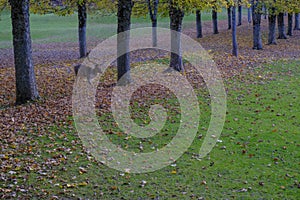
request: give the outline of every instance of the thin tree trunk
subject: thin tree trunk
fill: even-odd
[[[133,5],[133,4],[132,0],[119,0],[118,3],[118,26],[117,30],[118,34],[117,39],[117,52],[118,56],[117,60],[118,76],[118,80],[121,80],[121,84],[126,85],[124,84],[128,84],[131,80],[130,73],[130,60],[129,45],[130,35],[131,17],[131,13]]]
[[[293,24],[293,13],[288,13],[288,30],[287,34],[288,36],[292,36],[293,34],[293,26],[292,28]]]
[[[267,19],[267,8],[265,4],[264,3],[262,10],[263,9],[264,20],[265,19]]]
[[[30,29],[29,8],[30,0],[10,0],[11,8],[12,30],[13,37],[14,57],[15,70],[16,86],[16,104],[22,104],[32,100],[36,100],[39,96],[37,88],[33,62],[32,59],[32,55],[31,40]]]
[[[197,10],[196,13],[196,20],[197,34],[197,38],[201,38],[203,37],[202,28],[201,12],[200,10]]]
[[[284,13],[279,13],[277,17],[278,21],[278,30],[279,34],[278,39],[287,39],[287,37],[285,33],[285,29],[284,18]]]
[[[259,10],[258,9],[258,1],[256,1],[252,0],[252,10],[253,28],[253,49],[260,50],[262,49],[262,45],[261,30],[261,14]]]
[[[232,22],[232,18],[231,14],[232,10],[232,6],[229,6],[227,9],[228,23],[228,30],[232,29],[231,28]]]
[[[232,9],[232,41],[233,49],[232,51],[233,55],[237,57],[238,55],[238,50],[237,35],[236,28],[237,30],[236,15],[236,6],[233,6]]]
[[[86,57],[87,55],[86,35],[87,17],[86,5],[86,1],[84,1],[80,3],[78,1],[78,19],[79,25],[78,29],[79,41],[79,48],[80,58]]]
[[[238,7],[238,26],[241,26],[242,24],[242,6],[240,5]],[[240,3],[240,1],[238,2]]]
[[[276,45],[277,44],[276,39],[276,15],[274,14],[269,14],[268,19],[269,32],[268,37],[268,44],[270,45],[274,44],[272,45]]]
[[[249,25],[250,24],[252,20],[251,18],[252,8],[251,7],[247,9],[248,11],[248,19],[247,17],[248,20]]]
[[[154,1],[153,3],[153,7],[151,4],[151,0],[147,0],[149,13],[151,19],[152,25],[152,45],[153,47],[157,47],[157,16],[159,0],[152,0]]]
[[[214,10],[212,10],[212,14],[213,26],[213,32],[214,34],[218,34],[219,33],[218,28],[218,15],[216,11]]]
[[[180,9],[173,5],[173,1],[171,1],[170,10],[169,9],[170,23],[170,29],[172,30],[171,35],[171,52],[170,67],[178,71],[182,71],[184,70],[182,61],[181,46],[181,39],[180,35],[182,28],[182,21],[184,16],[184,12]]]
[[[300,30],[300,13],[296,13],[295,16],[295,23],[294,30]]]

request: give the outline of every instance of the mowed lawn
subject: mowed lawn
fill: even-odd
[[[69,16],[57,16],[53,14],[39,15],[35,14],[31,14],[31,29],[32,39],[34,43],[59,42],[77,42],[77,29],[78,27],[77,16],[76,14]],[[116,34],[117,28],[117,18],[115,15],[103,16],[94,14],[92,15],[88,15],[87,38],[89,40],[101,40],[109,37]],[[10,15],[8,11],[4,11],[1,15],[0,22],[0,48],[6,48],[11,46],[12,42],[11,26],[11,22]],[[149,17],[132,17],[132,28],[148,27],[152,26]],[[185,16],[184,21],[184,27],[188,27],[195,26],[195,14]],[[160,17],[158,20],[158,27],[169,28],[169,17]],[[202,20],[205,21],[211,20],[211,14],[207,12],[202,14]],[[225,19],[227,13],[223,12],[219,14],[219,20]]]
[[[34,128],[28,134],[25,129],[15,134],[15,138],[25,134],[29,138],[27,144],[22,144],[17,148],[11,144],[2,154],[3,161],[10,160],[9,152],[16,151],[25,145],[29,150],[15,154],[13,159],[18,161],[20,165],[10,167],[3,163],[2,170],[1,190],[5,196],[26,197],[33,199],[58,198],[104,199],[299,199],[300,177],[299,171],[300,161],[300,116],[299,93],[300,61],[281,61],[258,69],[251,73],[226,80],[225,85],[228,92],[227,116],[225,125],[218,143],[208,156],[202,160],[198,160],[198,153],[207,130],[210,118],[210,102],[208,92],[204,89],[197,90],[201,112],[199,129],[196,138],[187,152],[170,166],[151,173],[139,174],[133,174],[116,171],[96,162],[92,156],[87,154],[82,148],[82,144],[74,127],[71,115],[67,122],[63,122],[49,126],[46,132],[40,132]],[[122,134],[116,126],[110,112],[105,111],[100,112],[99,123],[106,132],[111,141],[131,151],[141,152],[141,144],[144,152],[153,151],[153,147],[161,147],[171,141],[177,130],[180,120],[177,116],[178,101],[174,98],[157,100],[156,102],[171,108],[170,115],[175,120],[167,122],[163,129],[154,138],[138,139]],[[147,113],[133,103],[132,111],[134,118],[137,123],[147,120]]]
[[[25,124],[22,128],[12,128],[8,138],[1,132],[0,161],[1,159],[0,197],[7,199],[169,199],[300,199],[300,185],[300,79],[300,60],[279,61],[253,69],[243,75],[238,74],[234,77],[227,77],[224,81],[227,93],[227,112],[225,125],[218,143],[208,156],[200,161],[198,154],[210,122],[211,106],[208,92],[205,88],[196,89],[201,113],[199,129],[193,143],[182,157],[169,166],[151,173],[139,174],[132,174],[114,170],[98,162],[83,148],[71,115],[64,121],[42,122],[33,114],[31,127]],[[168,113],[170,119],[155,137],[144,139],[139,139],[122,134],[108,110],[103,109],[99,111],[99,122],[113,143],[117,144],[128,150],[138,152],[149,152],[168,144],[175,135],[180,123],[179,102],[172,94],[168,99],[158,99],[154,101],[170,109]],[[77,42],[77,15],[67,17],[30,15],[33,43]],[[62,67],[71,68],[68,62],[60,67],[36,66],[40,80],[44,76],[50,79],[41,82],[40,89],[50,92],[64,89],[57,89],[58,85],[68,88],[72,87],[74,76]],[[70,93],[62,94],[50,96],[38,102],[20,107],[0,105],[1,116],[11,123],[15,119],[9,113],[23,112],[29,108],[36,109],[44,106],[45,101],[61,107],[57,115],[64,115],[65,98],[70,101]],[[89,18],[88,39],[100,40],[116,33],[116,16],[94,16]],[[11,48],[11,27],[8,13],[1,15],[0,28],[0,48]],[[134,121],[139,124],[149,123],[148,107],[151,102],[141,109],[139,102],[133,102],[131,110]],[[142,27],[150,25],[149,19],[133,18],[133,27]],[[194,27],[195,15],[186,16],[185,27]],[[168,27],[169,23],[168,18],[161,18],[159,26]],[[12,76],[8,69],[0,69],[1,77]],[[116,75],[115,69],[108,69],[106,76]],[[45,124],[46,127],[36,127],[34,120],[38,120],[37,124]],[[210,13],[204,14],[204,20],[210,20]],[[167,64],[169,60],[157,60]],[[226,12],[220,16],[225,18]],[[55,97],[52,103],[50,97]]]

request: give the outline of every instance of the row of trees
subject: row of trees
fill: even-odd
[[[113,13],[116,12],[118,17],[118,25],[117,32],[120,33],[130,30],[132,14],[140,16],[149,14],[152,22],[153,32],[153,46],[157,46],[157,36],[156,31],[158,14],[170,16],[170,29],[174,31],[181,32],[183,19],[185,14],[196,13],[197,29],[197,37],[202,37],[201,11],[212,10],[214,33],[218,34],[217,19],[217,13],[225,7],[228,8],[228,28],[232,30],[233,54],[237,56],[238,54],[236,31],[236,26],[241,24],[242,14],[242,5],[252,9],[253,31],[253,49],[262,49],[261,30],[260,32],[261,14],[268,14],[269,22],[269,44],[276,44],[275,30],[276,16],[278,20],[279,39],[286,39],[284,24],[284,12],[288,13],[289,24],[288,35],[292,34],[291,26],[293,18],[293,13],[295,13],[295,29],[299,30],[299,24],[300,0],[251,0],[251,3],[247,0],[211,0],[207,1],[189,0],[118,0],[117,2],[110,0],[104,0],[100,1],[92,0],[62,0],[58,1],[48,0],[41,1],[31,0],[0,0],[0,8],[7,6],[9,1],[11,8],[11,12],[15,66],[16,72],[16,103],[21,104],[39,97],[36,84],[31,52],[30,24],[29,20],[30,6],[32,11],[39,14],[54,13],[61,15],[71,14],[77,11],[78,15],[78,28],[80,57],[85,57],[87,54],[86,41],[87,9]],[[175,35],[171,35],[172,43],[172,48],[177,53],[171,53],[170,63],[170,67],[178,71],[182,71],[183,69],[180,46],[180,39]],[[123,55],[118,55],[117,63],[118,69],[118,80],[123,76],[123,80],[130,81],[130,76],[128,72],[130,71],[130,55],[127,53]],[[129,49],[129,34],[119,34],[118,39],[118,52],[123,52]],[[238,21],[237,23],[236,8],[238,8]],[[128,77],[124,78],[125,73]],[[250,13],[248,11],[248,19]]]

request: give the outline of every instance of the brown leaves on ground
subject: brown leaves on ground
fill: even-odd
[[[1,162],[0,169],[1,178],[0,193],[5,197],[13,197],[18,192],[26,192],[35,188],[28,187],[25,183],[28,177],[25,173],[36,172],[41,179],[44,176],[55,177],[55,173],[45,169],[51,169],[50,165],[59,165],[69,159],[61,151],[67,154],[73,150],[57,144],[54,137],[61,137],[62,140],[67,140],[67,133],[64,132],[64,128],[55,131],[51,130],[54,125],[58,127],[66,127],[70,130],[74,129],[72,122],[68,117],[72,115],[71,102],[72,92],[75,76],[74,78],[73,66],[80,62],[77,58],[77,44],[63,43],[55,44],[35,44],[33,54],[38,86],[41,99],[37,102],[19,106],[14,106],[15,96],[15,80],[13,64],[13,57],[11,49],[0,49],[0,58],[1,62],[0,71],[0,128],[1,132],[0,137],[0,158]],[[222,73],[224,78],[251,72],[251,68],[269,62],[279,59],[284,59],[299,58],[300,52],[300,31],[295,31],[293,36],[286,40],[279,40],[277,46],[272,46],[264,45],[264,50],[260,51],[252,50],[252,26],[247,24],[238,28],[238,37],[240,57],[236,58],[231,55],[231,32],[226,29],[226,21],[219,22],[221,32],[217,35],[211,35],[210,22],[205,23],[204,38],[198,40],[203,47],[210,52]],[[104,109],[108,109],[110,102],[110,95],[112,87],[115,82],[115,75],[110,70],[107,75],[109,81],[102,85],[102,90],[96,95],[100,98],[96,106]],[[45,146],[52,157],[42,162],[37,162],[35,157],[39,155],[40,150],[36,149],[36,141],[33,140],[33,136],[42,137],[46,137],[52,141],[52,146]],[[166,56],[166,52],[153,52],[138,51],[133,54],[133,61],[143,61],[148,59]],[[267,32],[266,21],[263,21],[263,40],[266,44],[266,36]],[[190,29],[183,32],[194,38],[196,34],[194,29]],[[196,80],[195,84],[201,80],[191,74],[187,73],[191,81]],[[75,187],[74,183],[66,183],[66,188]],[[84,186],[89,183],[84,182],[75,184],[77,186]],[[85,168],[80,168],[78,173],[85,173]],[[145,87],[151,95],[151,87]],[[96,45],[96,42],[90,42],[91,47]],[[176,171],[172,171],[171,174],[176,174]],[[79,143],[75,139],[73,143]]]

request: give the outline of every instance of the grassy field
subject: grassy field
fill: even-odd
[[[51,14],[43,15],[39,15],[31,14],[31,30],[32,38],[34,43],[57,42],[77,42],[77,15],[68,16],[62,17]],[[89,16],[88,21],[87,36],[90,41],[94,39],[100,40],[116,34],[117,27],[116,25],[117,19],[115,15],[107,16],[102,16],[92,15],[94,16]],[[0,48],[6,48],[11,46],[11,42],[12,38],[11,33],[11,22],[9,12],[6,11],[1,14],[0,27]],[[139,18],[133,17],[132,22],[132,27],[134,28],[151,26],[149,17],[141,17]],[[195,26],[195,15],[189,15],[184,17],[184,27],[188,27]],[[169,19],[166,17],[158,19],[158,27],[169,27]],[[202,20],[204,21],[211,20],[211,13],[203,13]],[[219,14],[219,19],[225,19],[226,12],[224,12]]]
[[[128,174],[111,169],[101,164],[97,164],[91,156],[87,156],[82,150],[81,144],[73,125],[67,123],[61,126],[55,126],[49,127],[48,134],[41,135],[37,132],[29,135],[32,147],[29,153],[21,155],[15,159],[33,159],[29,165],[33,169],[26,171],[26,166],[21,166],[17,169],[10,170],[17,173],[13,179],[17,184],[10,183],[9,189],[17,191],[16,196],[26,196],[32,199],[58,198],[105,199],[295,199],[299,199],[300,177],[299,171],[300,161],[300,133],[300,118],[299,93],[300,61],[283,61],[258,69],[254,72],[227,80],[225,84],[228,91],[228,108],[226,122],[220,140],[208,157],[200,161],[196,157],[202,142],[201,137],[197,137],[186,153],[172,165],[152,173],[140,174]],[[107,132],[111,140],[115,143],[136,152],[140,152],[138,144],[142,143],[145,151],[150,151],[152,146],[159,147],[167,143],[171,140],[180,122],[175,119],[171,122],[167,122],[163,130],[153,138],[144,140],[136,139],[125,139],[125,135],[120,134],[115,127],[114,122],[109,113],[104,113],[99,119],[100,124]],[[207,90],[198,90],[201,113],[198,135],[205,135],[210,118],[210,108]],[[137,123],[148,119],[142,118],[144,112],[138,107],[133,106],[132,111]],[[176,99],[171,98],[165,101],[157,101],[162,104],[177,107],[178,103]],[[27,176],[25,183],[21,177]],[[43,166],[35,170],[34,166]],[[27,189],[20,190],[21,185]],[[176,117],[176,113],[171,113],[172,116]]]
[[[14,102],[14,72],[9,68],[0,69],[2,89],[1,97],[5,103],[0,106],[1,125],[7,135],[1,132],[0,165],[0,197],[16,199],[161,199],[299,199],[300,183],[300,103],[300,67],[300,60],[280,60],[264,66],[248,69],[247,73],[238,73],[233,77],[226,77],[224,81],[228,97],[227,112],[225,125],[218,143],[206,158],[199,160],[198,153],[209,125],[211,109],[208,91],[204,88],[197,90],[201,113],[199,130],[193,143],[185,154],[170,166],[151,173],[135,174],[119,172],[95,161],[93,157],[84,151],[72,118],[69,113],[74,77],[72,69],[74,62],[36,64],[39,90],[43,100],[18,107],[6,102]],[[179,102],[172,94],[169,98],[155,100],[155,102],[164,105],[168,108],[169,118],[163,129],[155,137],[144,139],[130,138],[118,129],[111,113],[104,109],[99,118],[99,122],[112,142],[128,150],[138,152],[149,152],[162,147],[171,141],[179,127],[180,121]],[[77,42],[77,16],[60,17],[52,15],[31,15],[31,26],[33,43]],[[89,18],[88,35],[89,40],[100,40],[116,33],[116,16],[94,16]],[[10,17],[8,13],[2,13],[0,24],[0,48],[11,48],[11,32]],[[147,124],[150,120],[148,113],[149,100],[144,108],[137,102],[133,102],[131,110],[134,121],[139,124]],[[216,44],[225,48],[228,43],[222,43],[211,36],[202,39],[211,42],[209,48],[214,53]],[[263,58],[267,57],[262,50],[258,53],[239,57],[242,62],[254,59]],[[133,18],[133,27],[142,27],[150,25],[148,18]],[[227,64],[231,68],[235,60],[228,53],[222,57],[222,64]],[[185,16],[185,29],[194,26],[195,15]],[[168,18],[160,18],[159,27],[168,27]],[[109,69],[107,74],[109,81],[116,75],[116,69]],[[203,21],[211,20],[211,13],[203,14]],[[168,58],[157,60],[168,65]],[[225,13],[221,13],[220,19],[225,19]],[[270,46],[266,46],[264,52],[266,52]],[[243,69],[247,67],[235,64]],[[67,120],[61,120],[66,114]],[[142,151],[140,145],[144,146]]]

